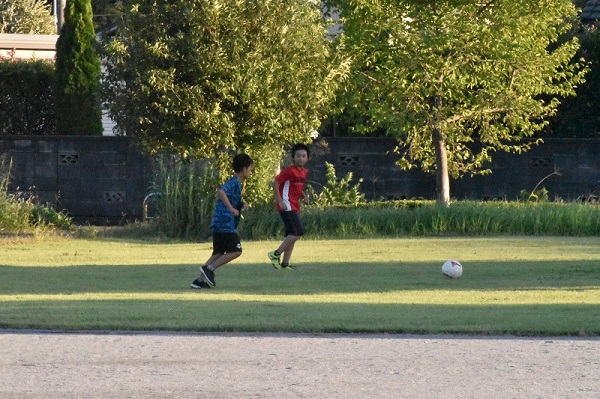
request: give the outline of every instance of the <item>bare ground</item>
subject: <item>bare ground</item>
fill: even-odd
[[[0,330],[0,398],[263,398],[594,398],[600,398],[600,338],[536,338],[445,336],[305,334],[208,334],[103,332],[87,333],[66,333]]]

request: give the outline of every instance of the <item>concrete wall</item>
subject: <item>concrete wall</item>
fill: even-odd
[[[117,137],[27,136],[0,136],[0,155],[13,162],[10,191],[36,195],[39,200],[54,204],[58,210],[65,210],[76,219],[93,223],[115,223],[142,217],[142,204],[151,184],[152,172],[150,160],[140,155],[129,139]],[[493,155],[492,175],[451,180],[451,197],[459,199],[490,200],[497,199],[516,200],[522,188],[531,191],[541,181],[540,186],[549,190],[551,199],[560,198],[567,200],[596,200],[600,192],[600,140],[574,139],[547,139],[544,143],[521,155],[498,153]],[[327,138],[327,147],[316,147],[310,165],[312,183],[317,189],[325,183],[326,161],[335,166],[338,178],[344,177],[350,171],[356,180],[363,178],[362,190],[369,199],[435,198],[435,178],[418,171],[403,172],[394,164],[399,157],[393,153],[395,141],[387,138]]]
[[[12,159],[11,180],[10,190],[33,194],[41,201],[55,204],[57,210],[64,210],[77,219],[82,219],[95,223],[116,223],[123,219],[138,218],[142,215],[142,204],[151,180],[150,162],[139,154],[133,147],[130,140],[117,137],[30,136],[0,136],[0,152],[6,161]]]
[[[529,151],[521,155],[498,152],[492,155],[493,160],[490,166],[492,174],[484,176],[468,177],[460,179],[451,179],[451,197],[461,199],[489,200],[498,199],[516,200],[521,190],[532,191],[541,180],[547,178],[539,185],[549,190],[550,199],[561,198],[565,200],[586,199],[593,199],[600,194],[600,140],[590,139],[545,139],[543,144],[534,147]],[[363,178],[362,191],[371,199],[435,198],[435,178],[416,170],[407,172],[401,170],[394,162],[399,158],[393,152],[396,141],[386,138],[328,138],[328,151],[313,162],[311,178],[323,183],[325,174],[325,162],[333,163],[339,179],[352,171],[355,178]]]

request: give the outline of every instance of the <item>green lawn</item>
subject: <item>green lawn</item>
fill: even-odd
[[[223,266],[216,272],[217,288],[194,291],[188,286],[197,275],[197,266],[210,256],[211,244],[133,242],[113,240],[62,239],[38,242],[4,243],[0,247],[0,328],[129,330],[320,332],[461,333],[535,335],[600,335],[600,242],[598,238],[535,237],[461,238],[413,238],[346,240],[302,240],[297,243],[294,259],[297,269],[293,271],[275,271],[268,263],[266,252],[275,248],[279,242],[244,242],[244,255],[231,264]],[[443,277],[440,270],[443,262],[451,258],[461,261],[464,268],[463,278],[454,280]]]

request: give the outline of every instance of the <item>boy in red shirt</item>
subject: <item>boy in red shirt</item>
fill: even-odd
[[[309,147],[304,144],[296,144],[291,148],[291,153],[293,164],[286,168],[278,174],[272,184],[274,191],[276,207],[282,219],[285,229],[284,238],[280,246],[274,251],[269,252],[268,255],[273,267],[277,269],[291,269],[290,262],[295,243],[304,233],[304,227],[299,217],[300,211],[300,196],[304,199],[305,203],[309,204],[309,199],[304,190],[308,173],[308,170],[304,167],[308,160],[309,156]],[[283,253],[283,259],[280,258]]]

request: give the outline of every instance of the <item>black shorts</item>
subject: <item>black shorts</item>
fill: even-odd
[[[213,251],[212,255],[237,252],[242,252],[242,248],[240,239],[237,233],[213,233]]]
[[[283,211],[279,213],[282,218],[285,230],[284,236],[292,235],[295,236],[304,236],[304,227],[302,222],[297,212],[295,211]]]

